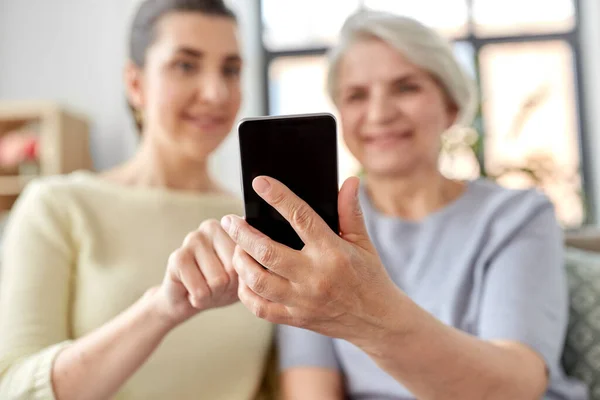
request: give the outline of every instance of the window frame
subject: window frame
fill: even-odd
[[[595,193],[592,186],[592,167],[588,131],[586,121],[587,116],[586,109],[585,86],[583,79],[583,63],[580,38],[581,32],[581,20],[580,13],[582,0],[573,0],[574,10],[574,27],[570,31],[549,33],[525,34],[478,37],[475,33],[475,25],[473,15],[473,0],[465,0],[467,4],[467,34],[449,39],[454,43],[459,42],[467,43],[472,46],[476,60],[484,47],[491,44],[529,43],[535,42],[562,41],[569,45],[573,55],[573,63],[572,67],[574,83],[574,90],[575,110],[578,123],[577,134],[582,191],[584,195],[583,202],[585,216],[583,224],[592,224],[597,222]],[[270,111],[270,86],[269,71],[272,63],[280,58],[289,57],[299,57],[322,56],[327,53],[329,47],[312,47],[272,50],[266,47],[263,37],[264,30],[263,11],[263,0],[258,0],[260,13],[259,32],[263,55],[263,72],[264,86],[262,111],[266,116]],[[478,156],[480,162],[484,162],[483,151]],[[485,133],[485,118],[482,122]],[[365,3],[361,1],[361,6]]]

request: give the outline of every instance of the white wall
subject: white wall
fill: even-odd
[[[255,116],[263,114],[262,106],[264,102],[264,93],[263,62],[262,46],[258,30],[260,18],[259,0],[229,0],[228,2],[236,12],[240,26],[240,38],[242,42],[245,64],[244,68],[243,85],[244,100],[239,116],[244,117]],[[239,148],[236,135],[232,133],[216,154],[211,165],[216,174],[227,186],[231,190],[241,195],[239,155]]]
[[[92,151],[96,168],[103,169],[115,165],[131,155],[135,148],[136,136],[125,105],[124,90],[122,84],[122,69],[125,60],[128,25],[137,0],[0,0],[0,99],[46,99],[56,101],[89,116],[92,122]],[[257,0],[230,0],[239,16],[247,68],[244,82],[245,100],[240,115],[255,115],[260,113],[262,76],[258,36],[256,32],[259,13]],[[218,175],[231,190],[239,190],[238,153],[235,139],[232,135],[219,151],[211,164]]]
[[[104,168],[113,165],[124,158],[133,148],[135,137],[125,112],[121,73],[125,46],[127,11],[127,3],[122,0],[80,0],[76,1],[66,0],[43,1],[39,0],[2,0],[4,4],[0,14],[0,99],[47,99],[56,101],[89,115],[93,123],[92,131],[92,150],[97,167]]]

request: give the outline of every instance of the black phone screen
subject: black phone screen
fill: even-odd
[[[339,233],[339,224],[337,208],[338,185],[337,138],[336,122],[333,116],[326,114],[256,118],[242,121],[238,127],[242,172],[242,183],[244,196],[246,220],[249,224],[276,241],[300,251],[304,244],[286,220],[253,190],[252,183],[257,176],[268,176],[279,180],[316,211],[335,233]]]

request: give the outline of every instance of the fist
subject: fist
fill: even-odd
[[[169,258],[165,276],[161,286],[158,290],[158,310],[161,316],[165,318],[174,325],[180,324],[201,311],[230,305],[238,301],[238,279],[232,263],[235,245],[228,234],[223,230],[219,222],[215,220],[207,220],[201,224],[197,230],[188,234],[185,239],[182,246],[171,254]]]

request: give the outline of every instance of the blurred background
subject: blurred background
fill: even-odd
[[[450,40],[465,69],[480,83],[481,106],[473,128],[452,132],[445,139],[441,164],[445,175],[461,179],[484,176],[512,187],[538,186],[555,202],[559,219],[566,228],[576,228],[585,224],[597,225],[600,220],[600,159],[594,155],[600,153],[600,0],[230,0],[240,20],[246,67],[244,74],[244,103],[240,116],[333,111],[324,88],[327,47],[333,44],[345,18],[361,6],[411,16],[434,28]],[[126,106],[122,81],[128,26],[132,13],[139,0],[0,0],[0,133],[15,132],[40,138],[38,147],[33,146],[28,163],[21,163],[16,170],[3,171],[0,177],[0,205],[9,206],[31,175],[62,173],[87,165],[97,170],[109,168],[129,157],[135,149],[137,136]],[[216,175],[230,190],[240,193],[236,136],[232,134],[211,163]],[[340,141],[340,179],[359,173],[357,165]],[[0,161],[7,156],[0,148]]]

